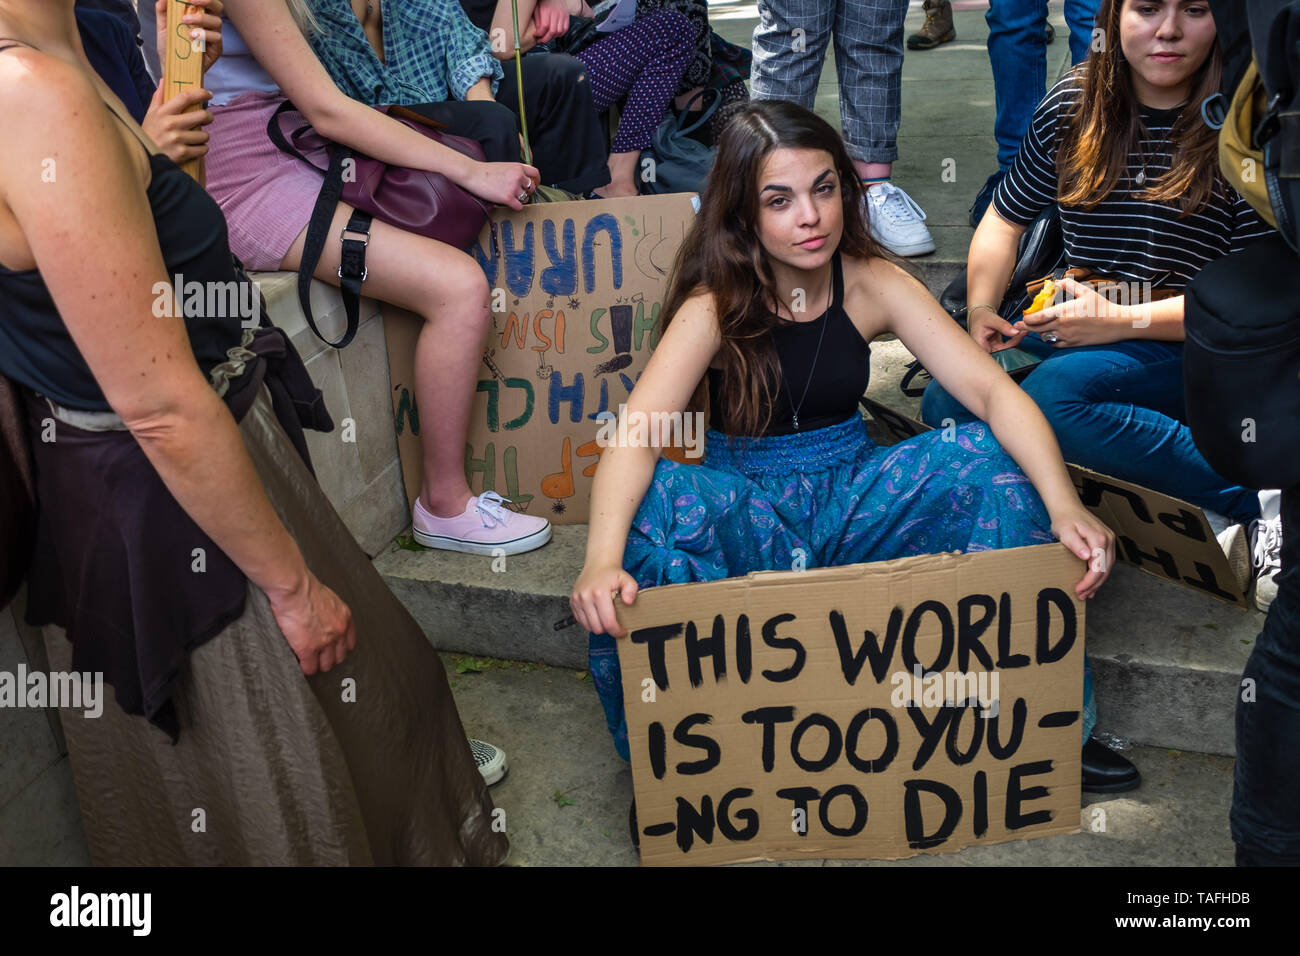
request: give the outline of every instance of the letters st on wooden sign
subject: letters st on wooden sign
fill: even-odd
[[[1084,564],[1059,544],[966,555],[948,554],[801,572],[764,572],[707,584],[672,585],[643,591],[630,608],[615,603],[629,635],[619,645],[643,863],[649,865],[715,864],[760,859],[891,858],[1077,831],[1079,823],[1084,611],[1073,590]]]
[[[203,82],[203,68],[204,46],[202,41],[191,39],[188,33],[194,28],[180,19],[187,14],[203,10],[202,8],[173,0],[167,5],[166,46],[160,53],[162,59],[164,100],[169,100],[187,89],[201,87]],[[184,171],[202,185],[205,181],[205,164],[201,157],[186,162],[182,167]],[[202,108],[196,105],[189,112]]]

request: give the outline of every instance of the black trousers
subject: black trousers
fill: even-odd
[[[1233,800],[1230,817],[1232,835],[1237,848],[1236,861],[1238,866],[1300,866],[1300,487],[1282,493],[1283,540],[1278,592],[1246,665],[1236,704],[1236,757]]]
[[[542,184],[559,187],[574,193],[583,193],[609,183],[607,135],[593,103],[584,65],[564,54],[535,54],[523,58],[524,94],[529,137],[533,152],[533,164],[539,168]],[[478,141],[489,162],[522,162],[517,86],[514,61],[503,61],[505,76],[499,86],[495,103],[484,101],[451,101],[411,107],[427,117],[447,125],[452,133]]]
[[[446,126],[446,132],[478,142],[483,149],[487,162],[521,162],[521,147],[516,128],[516,119],[509,109],[497,102],[482,100],[470,100],[420,104],[412,104],[409,109]]]
[[[539,168],[542,183],[577,193],[587,192],[611,182],[608,168],[609,138],[594,105],[585,66],[573,57],[556,53],[538,53],[522,57],[523,83],[526,114],[534,164]],[[512,59],[502,62],[505,74],[495,98],[518,116],[519,110],[515,64]]]

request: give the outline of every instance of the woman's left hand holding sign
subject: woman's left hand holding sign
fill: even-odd
[[[222,0],[186,0],[187,11],[182,17],[182,22],[191,27],[190,36],[195,50],[202,50],[204,54],[203,67],[205,71],[211,68],[222,53],[222,19],[223,5]],[[157,48],[160,58],[166,49],[167,41],[167,6],[180,0],[155,0],[155,16],[157,32]]]

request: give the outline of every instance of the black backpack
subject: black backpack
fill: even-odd
[[[1186,288],[1184,367],[1186,411],[1195,443],[1213,469],[1227,479],[1248,488],[1288,488],[1300,485],[1300,287],[1291,279],[1300,264],[1293,249],[1277,234],[1208,264]]]
[[[1294,250],[1300,252],[1300,3],[1295,0],[1250,0],[1230,2],[1211,0],[1223,54],[1222,89],[1202,105],[1203,117],[1216,129],[1228,125],[1220,134],[1220,156],[1224,175],[1270,224],[1275,226]],[[1252,157],[1248,174],[1236,161],[1243,156]],[[1230,103],[1235,112],[1229,117]]]
[[[1187,419],[1196,444],[1212,468],[1227,479],[1252,489],[1300,487],[1300,288],[1292,281],[1298,267],[1300,192],[1300,74],[1300,0],[1249,0],[1245,3],[1211,1],[1224,51],[1224,97],[1230,100],[1249,71],[1252,52],[1267,95],[1249,145],[1260,157],[1268,188],[1268,201],[1280,232],[1207,265],[1186,288],[1184,370]],[[1208,99],[1203,109],[1208,121],[1215,120],[1215,104]],[[1225,168],[1230,181],[1241,171]]]
[[[1262,148],[1264,176],[1279,231],[1294,250],[1300,251],[1300,2],[1281,3],[1277,0],[1252,0],[1247,5],[1250,33],[1260,75],[1266,94],[1266,112],[1255,129],[1255,142]]]

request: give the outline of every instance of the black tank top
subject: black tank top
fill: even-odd
[[[763,436],[794,434],[793,409],[799,407],[799,433],[841,423],[856,411],[868,384],[870,368],[870,348],[843,309],[844,285],[841,257],[837,251],[832,260],[832,299],[829,309],[816,319],[797,323],[782,320],[770,331],[782,370],[781,378],[774,384],[772,417]],[[710,401],[710,427],[723,432],[729,431],[721,402],[722,373],[710,367],[708,374]]]
[[[240,343],[241,317],[232,305],[247,301],[247,293],[240,289],[228,245],[226,224],[219,207],[203,188],[164,155],[149,155],[151,178],[147,193],[169,282],[179,275],[190,291],[203,290],[202,295],[188,298],[177,289],[192,350],[204,374],[226,359],[226,351]],[[14,271],[0,266],[0,373],[73,409],[107,411],[111,408],[72,339],[38,270]],[[169,290],[162,299],[175,315],[177,302]],[[99,254],[111,256],[114,250],[104,247]],[[10,41],[0,52],[21,45]],[[84,227],[93,230],[97,225],[89,221]],[[218,306],[209,315],[208,303]]]

